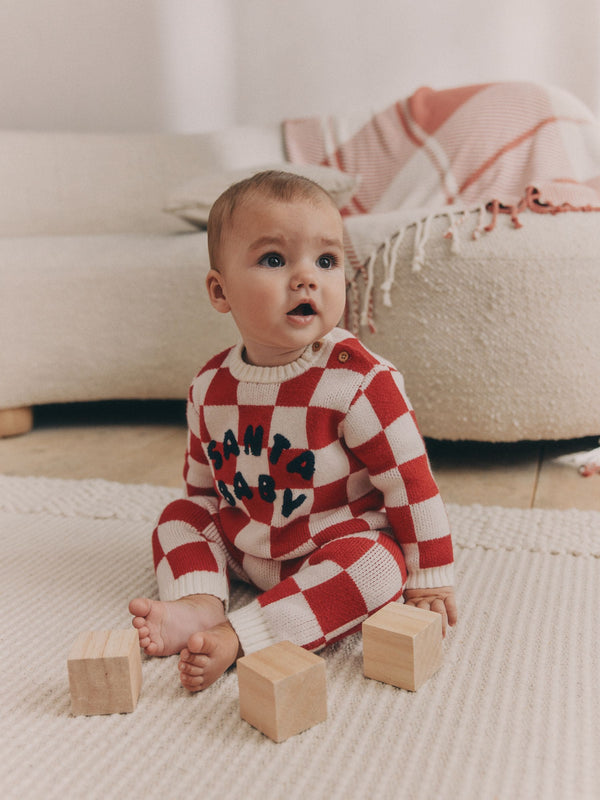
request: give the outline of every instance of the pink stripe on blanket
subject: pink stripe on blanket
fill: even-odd
[[[283,126],[284,141],[286,150],[287,158],[293,163],[323,164],[327,157],[324,139],[322,135],[320,118],[307,118],[290,121],[284,121]]]
[[[439,91],[435,91],[428,87],[423,87],[417,90],[408,100],[409,111],[412,117],[427,135],[434,135],[439,128],[455,113],[457,109],[474,95],[489,86],[489,84],[480,84]]]
[[[370,212],[398,173],[421,146],[420,141],[413,142],[408,135],[405,139],[398,136],[398,129],[402,122],[402,114],[397,103],[387,109],[373,116],[370,123],[362,128],[349,142],[341,144],[336,150],[336,158],[333,164],[346,172],[362,175],[362,181],[355,197],[355,203],[364,214]]]
[[[600,125],[584,105],[564,91],[529,83],[516,82],[468,86],[440,91],[424,88],[371,117],[345,140],[340,132],[348,129],[339,118],[290,120],[283,125],[288,156],[294,162],[327,164],[363,178],[351,205],[344,211],[347,215],[385,212],[415,208],[436,211],[459,200],[464,207],[484,206],[496,202],[497,209],[509,208],[514,217],[522,207],[539,211],[544,196],[555,210],[600,210]],[[545,186],[532,204],[530,187]],[[564,180],[570,181],[568,192]]]

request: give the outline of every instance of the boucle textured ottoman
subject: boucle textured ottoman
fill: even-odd
[[[424,435],[438,439],[500,441],[572,438],[600,434],[600,219],[596,213],[568,213],[555,216],[524,213],[521,217],[523,228],[515,229],[507,216],[499,219],[494,230],[472,240],[479,214],[469,213],[458,231],[458,243],[444,238],[449,222],[445,215],[433,219],[420,268],[414,271],[415,226],[408,227],[400,245],[390,294],[391,308],[384,306],[381,288],[386,279],[381,252],[374,265],[373,312],[376,333],[362,326],[359,333],[368,346],[394,361],[404,374],[408,391]],[[364,286],[359,285],[360,301],[364,303]]]

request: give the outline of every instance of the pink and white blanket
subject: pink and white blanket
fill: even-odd
[[[461,87],[439,91],[423,87],[379,113],[346,117],[317,117],[284,121],[283,130],[287,156],[291,162],[327,165],[361,177],[359,188],[349,205],[343,210],[347,237],[347,256],[351,265],[361,270],[378,251],[411,225],[416,225],[414,270],[422,267],[428,220],[445,213],[449,218],[448,238],[457,237],[457,218],[468,211],[480,210],[479,222],[473,234],[474,238],[494,228],[498,213],[509,213],[516,227],[522,226],[519,217],[524,210],[553,214],[566,211],[600,211],[600,123],[585,105],[564,90],[523,82],[505,82]]]

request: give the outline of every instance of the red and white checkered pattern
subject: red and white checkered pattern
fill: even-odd
[[[406,572],[400,547],[387,534],[372,531],[338,538],[330,541],[314,552],[299,565],[298,570],[261,595],[258,601],[275,640],[288,639],[310,649],[318,649],[357,630],[366,617],[382,606],[400,596],[406,579]]]
[[[205,592],[227,599],[228,570],[264,591],[257,604],[275,638],[289,638],[305,646],[316,647],[350,632],[376,608],[401,594],[403,588],[452,584],[452,548],[447,516],[431,473],[423,442],[399,372],[372,354],[352,335],[338,328],[306,352],[299,362],[279,368],[252,367],[243,362],[240,345],[212,358],[192,384],[188,409],[189,435],[185,474],[188,497],[167,506],[154,533],[154,559],[162,598]]]

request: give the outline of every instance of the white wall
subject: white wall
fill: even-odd
[[[232,123],[234,118],[234,44],[231,0],[0,0],[0,127],[87,130],[208,130]]]
[[[438,89],[464,84],[510,79],[526,79],[557,84],[573,92],[596,111],[600,111],[600,2],[594,0],[504,0],[500,4],[475,0],[296,0],[288,3],[275,0],[236,0],[238,59],[244,67],[238,74],[237,110],[241,118],[254,121],[313,113],[343,112],[354,105],[378,109],[426,84]]]
[[[162,128],[190,132],[224,127],[235,122],[235,37],[232,2],[227,0],[145,0],[144,7],[155,6],[155,22],[160,42],[160,52],[163,93],[163,111]]]
[[[600,109],[600,0],[506,0],[495,4],[474,0],[205,0],[0,0],[0,127],[44,129],[186,131],[215,129],[237,122],[273,122],[287,116],[343,112],[356,107],[378,109],[426,84],[435,88],[502,79],[529,79],[555,83],[574,92],[598,113]]]

